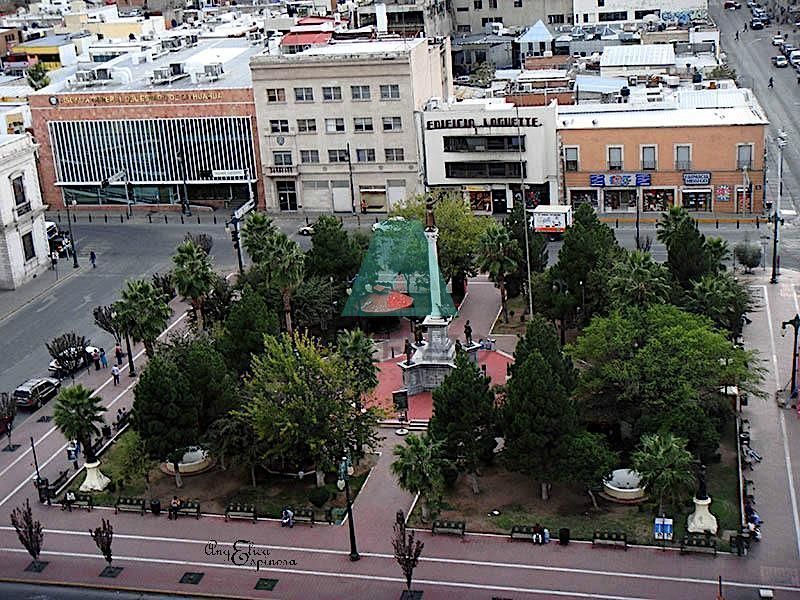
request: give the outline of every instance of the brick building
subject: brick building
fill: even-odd
[[[80,205],[149,204],[171,205],[184,203],[220,206],[245,202],[251,194],[263,200],[255,114],[248,58],[262,50],[241,39],[221,39],[187,43],[186,47],[159,57],[147,51],[130,53],[103,62],[78,65],[72,76],[41,90],[30,97],[34,134],[40,146],[40,170],[46,204],[61,208],[66,200]]]

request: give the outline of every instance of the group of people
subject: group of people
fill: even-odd
[[[122,407],[117,410],[116,420],[114,424],[114,429],[118,431],[123,427],[128,420],[130,416],[130,414],[125,407]]]
[[[542,545],[549,542],[549,533],[548,529],[543,527],[538,521],[533,528],[532,535],[532,539],[533,543],[537,544]]]
[[[108,367],[108,362],[105,350],[101,347],[99,351],[96,348],[91,355],[92,362],[95,366],[95,370],[98,371],[102,368],[104,369]]]

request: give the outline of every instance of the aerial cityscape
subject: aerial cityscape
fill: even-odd
[[[800,423],[798,335],[800,331],[800,5],[791,0],[44,0],[15,0],[0,6],[0,234],[0,598],[12,600],[179,599],[475,599],[736,600],[800,598]]]

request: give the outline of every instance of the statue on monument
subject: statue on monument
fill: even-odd
[[[425,231],[432,231],[436,228],[434,214],[434,202],[432,198],[428,197],[426,201],[426,208]]]
[[[708,495],[706,477],[706,466],[701,464],[698,474],[698,487],[697,492],[695,497],[700,500],[704,500],[708,499]]]
[[[412,357],[414,350],[412,345],[406,337],[404,351],[406,355],[406,364],[411,365],[413,362]]]
[[[470,324],[470,320],[467,320],[464,327],[464,333],[467,346],[472,345],[472,328]]]

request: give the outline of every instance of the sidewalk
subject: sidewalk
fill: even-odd
[[[73,268],[71,259],[59,259],[57,274],[54,270],[49,269],[29,282],[14,290],[0,290],[0,322],[10,317],[22,307],[48,293],[73,277],[85,271],[85,267]]]

